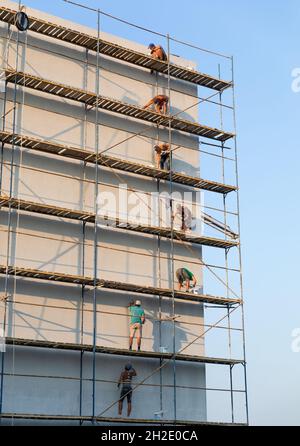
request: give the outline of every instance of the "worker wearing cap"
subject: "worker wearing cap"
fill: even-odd
[[[134,305],[129,307],[130,325],[129,351],[130,350],[132,350],[133,341],[135,334],[137,338],[137,351],[140,351],[141,347],[142,330],[142,326],[145,322],[145,314],[144,310],[141,306],[141,301],[137,300]]]
[[[156,113],[165,114],[167,113],[167,108],[169,101],[169,100],[168,96],[164,95],[161,94],[156,96],[150,100],[148,102],[143,108],[143,109],[147,109],[148,108],[152,105],[154,104]]]
[[[190,282],[193,281],[193,283],[192,287],[195,287],[197,283],[196,279],[193,273],[185,267],[177,269],[176,274],[177,279],[178,283],[178,286],[179,292],[182,288],[185,281],[186,285],[186,292],[189,292],[190,286]]]
[[[150,43],[148,47],[149,50],[152,57],[159,60],[167,61],[167,56],[165,51],[162,46],[158,45],[153,44],[155,43]]]
[[[123,402],[126,397],[127,399],[127,416],[129,417],[131,413],[132,407],[132,388],[131,384],[132,382],[132,378],[137,375],[136,371],[135,370],[132,366],[131,364],[127,364],[124,369],[120,376],[118,383],[118,388],[122,385],[120,397],[119,402],[119,412],[118,410],[119,415],[122,415],[123,406]]]

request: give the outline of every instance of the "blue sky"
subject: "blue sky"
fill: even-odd
[[[300,163],[298,130],[300,94],[292,91],[292,70],[300,65],[299,39],[300,4],[297,0],[277,1],[246,0],[242,2],[235,0],[196,1],[184,2],[180,0],[153,0],[149,2],[112,0],[82,0],[82,2],[153,29],[168,32],[179,39],[191,41],[202,47],[234,55],[237,90],[237,112],[239,143],[242,231],[246,317],[250,415],[251,424],[300,424],[299,404],[300,398],[300,353],[293,353],[291,347],[293,329],[300,326],[300,297],[298,280],[299,212],[297,195]],[[56,0],[49,2],[38,0],[25,0],[26,5],[83,23],[85,16],[82,11]],[[119,34],[117,24],[112,24],[111,33]]]

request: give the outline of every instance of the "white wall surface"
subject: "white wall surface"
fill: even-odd
[[[82,300],[82,287],[34,280],[8,278],[9,302],[7,306],[7,335],[22,338],[91,344],[93,327],[92,292],[86,289]],[[8,249],[8,211],[3,209],[0,214],[0,263],[72,274],[93,275],[94,250],[93,245],[93,225],[87,225],[84,238],[82,223],[27,213],[12,213],[10,244]],[[5,370],[3,398],[3,412],[11,412],[79,415],[80,353],[28,348],[8,348],[5,358]],[[95,170],[93,166],[40,153],[16,148],[14,156],[12,195],[24,199],[74,209],[94,211]],[[170,241],[162,241],[160,268],[158,258],[158,242],[156,237],[138,235],[114,229],[103,228],[98,231],[97,249],[98,277],[116,281],[166,287],[171,287]],[[18,89],[15,132],[95,151],[95,112],[79,104],[28,90]],[[95,54],[89,54],[87,63],[85,50],[29,32],[27,46],[21,44],[19,48],[19,69],[64,84],[95,91]],[[112,155],[153,165],[153,145],[157,138],[168,141],[168,132],[140,122],[105,112],[99,112],[100,152],[129,137],[132,132],[147,131],[147,136],[132,139],[119,145],[108,152]],[[157,92],[166,93],[166,78],[158,75],[158,87],[154,86],[156,77],[145,70],[101,57],[100,84],[101,94],[134,104],[142,105]],[[133,296],[125,293],[99,290],[97,294],[97,345],[127,349],[128,344],[128,327],[127,304]],[[191,363],[176,363],[177,418],[191,420],[206,420],[206,399],[204,390],[187,389],[183,386],[205,387],[205,366]],[[99,413],[119,397],[115,382],[126,362],[132,362],[138,373],[137,382],[151,373],[158,365],[160,361],[103,355],[97,356],[97,409]],[[172,351],[173,323],[163,321],[159,340],[159,297],[140,296],[148,318],[144,330],[143,349],[156,352],[161,345]],[[190,323],[203,324],[203,309],[201,304],[180,301],[175,303],[175,313],[182,316],[176,326],[176,351],[180,350],[201,334],[202,327]],[[128,188],[149,193],[157,191],[156,181],[122,173],[99,167],[99,192],[116,191],[119,183],[128,184]],[[159,373],[156,374],[134,393],[133,417],[150,418],[160,409]],[[175,152],[173,169],[194,175],[199,171],[198,143],[196,138],[173,132],[173,144],[186,146]],[[200,263],[194,264],[201,255],[201,248],[190,250],[181,244],[175,243],[175,268],[185,265],[195,272],[201,286],[202,274]],[[172,86],[181,91],[172,93],[172,111],[182,110],[195,103],[195,98],[184,93],[198,95],[195,87],[173,79]],[[173,368],[172,363],[163,370],[163,409],[165,419],[174,417],[173,396]],[[86,353],[83,360],[83,415],[90,415],[92,406],[91,385],[92,368],[91,355]],[[2,194],[10,194],[12,148],[5,145],[3,155]],[[95,35],[95,31],[27,8],[29,14]],[[205,354],[203,338],[184,350],[186,354],[201,355]],[[102,37],[132,48],[147,52],[145,47],[104,34]],[[0,23],[0,53],[4,54],[7,41],[7,25]],[[173,313],[170,299],[162,299],[162,317]],[[16,47],[13,35],[9,52],[9,64],[15,67]],[[15,128],[12,111],[1,124],[8,130]],[[13,107],[14,90],[11,85],[6,99],[6,111]],[[197,121],[197,110],[192,109],[179,116]],[[4,95],[0,94],[0,116],[4,110]],[[1,295],[5,288],[5,277],[0,277]],[[1,2],[14,10],[16,3],[5,1]],[[189,190],[174,184],[174,191]],[[117,410],[115,406],[106,415],[115,415]],[[161,191],[168,190],[168,184],[161,183]],[[1,325],[5,307],[1,303]]]

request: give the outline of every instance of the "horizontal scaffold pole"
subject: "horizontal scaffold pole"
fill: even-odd
[[[239,246],[239,242],[236,240],[220,239],[202,235],[195,235],[186,231],[175,230],[170,227],[152,226],[137,222],[132,222],[115,217],[103,215],[97,215],[93,212],[59,207],[52,205],[41,203],[0,195],[0,208],[16,209],[22,211],[44,215],[80,221],[88,223],[95,223],[96,218],[101,227],[130,231],[137,233],[158,236],[169,239],[173,238],[178,241],[182,242],[226,249]]]
[[[162,425],[184,425],[188,426],[195,425],[206,426],[204,425],[219,426],[246,426],[246,424],[240,423],[227,423],[203,421],[185,420],[169,420],[147,419],[127,418],[101,417],[97,417],[69,415],[47,414],[13,413],[0,413],[0,418],[5,419],[28,420],[37,420],[64,421],[73,422],[80,421],[86,423],[90,423],[94,422],[105,423],[139,424]]]
[[[6,274],[20,278],[26,278],[30,279],[43,280],[76,285],[83,285],[87,287],[93,287],[95,286],[94,278],[80,275],[74,275],[56,272],[49,272],[35,269],[13,266],[0,265],[0,274],[5,275]],[[147,295],[173,298],[173,290],[163,288],[126,283],[102,279],[97,279],[96,286],[99,288],[110,290]],[[231,306],[240,304],[241,300],[237,298],[228,298],[203,294],[197,294],[175,290],[174,295],[175,299],[204,303]]]
[[[238,190],[235,186],[228,185],[213,181],[198,178],[175,172],[171,172],[131,161],[118,158],[114,156],[105,155],[100,153],[97,158],[96,153],[91,151],[65,145],[28,136],[0,130],[0,141],[7,144],[37,151],[44,153],[55,155],[91,163],[134,174],[153,178],[168,181],[172,180],[173,182],[191,187],[218,193],[225,194]]]
[[[29,30],[33,32],[84,48],[94,51],[98,51],[103,55],[117,59],[146,69],[153,70],[166,75],[170,72],[170,76],[188,82],[215,90],[222,91],[232,86],[232,82],[222,80],[186,67],[160,60],[155,59],[149,55],[118,45],[118,44],[100,39],[99,44],[96,37],[56,24],[35,17],[29,16]],[[4,6],[0,6],[0,21],[10,24],[14,24],[16,11],[10,9]]]
[[[209,364],[227,365],[232,366],[240,364],[244,364],[242,360],[197,356],[182,354],[166,353],[146,351],[131,351],[124,349],[100,346],[96,345],[96,353],[101,354],[138,357],[152,359],[162,358],[167,360],[174,358],[179,361]],[[60,350],[80,351],[91,352],[93,351],[93,345],[85,344],[66,343],[57,341],[49,341],[6,337],[5,340],[6,345],[42,348],[50,348]]]
[[[125,103],[115,99],[102,96],[92,92],[52,81],[27,73],[10,69],[5,70],[6,81],[14,85],[18,85],[41,92],[85,104],[92,107],[97,107],[102,110],[112,113],[116,113],[121,115],[164,127],[169,128],[170,125],[173,130],[180,131],[198,136],[223,142],[229,139],[234,138],[235,134],[186,120],[170,115],[163,115],[157,112],[148,110],[136,105]]]

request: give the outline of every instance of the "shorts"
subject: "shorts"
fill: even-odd
[[[135,323],[130,325],[130,337],[134,337],[135,333],[137,336],[137,337],[141,337],[142,335],[142,324],[140,323]]]
[[[162,107],[164,104],[164,103],[166,104],[168,103],[168,99],[166,98],[165,100],[161,99],[155,99],[154,102],[155,105],[158,105]]]
[[[161,169],[166,168],[168,170],[169,170],[170,164],[170,154],[168,152],[164,151],[161,154],[160,165]]]
[[[176,271],[176,276],[178,281],[181,285],[187,280],[191,280],[188,273],[187,272],[184,268],[181,268]]]
[[[123,386],[121,392],[120,397],[120,401],[124,402],[125,396],[127,399],[127,403],[131,403],[132,397],[132,387],[130,386]]]

